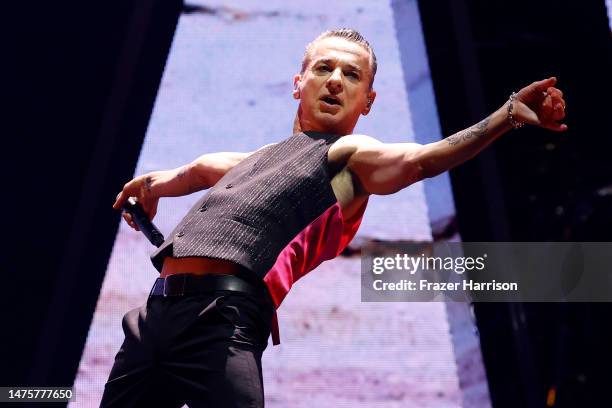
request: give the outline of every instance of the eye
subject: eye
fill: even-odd
[[[356,72],[352,71],[348,71],[350,72],[346,72],[345,75],[351,77],[355,79],[359,79],[359,76]]]
[[[326,65],[320,65],[317,69],[317,71],[324,72],[331,72],[331,68]]]

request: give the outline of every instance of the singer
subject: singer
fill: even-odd
[[[341,29],[324,32],[307,46],[299,73],[294,76],[292,97],[299,102],[291,137],[249,153],[224,152],[204,155],[179,168],[140,175],[124,185],[113,207],[119,210],[128,198],[135,197],[151,220],[155,216],[159,198],[178,196],[208,189],[151,257],[153,264],[160,273],[145,304],[124,314],[123,323],[125,337],[109,376],[100,406],[109,407],[181,407],[184,403],[191,407],[264,407],[261,357],[271,332],[275,344],[279,341],[275,313],[294,282],[324,261],[338,256],[357,232],[370,195],[392,194],[422,179],[442,173],[470,159],[503,134],[526,123],[555,131],[564,131],[565,102],[554,77],[535,82],[512,94],[504,105],[478,123],[443,140],[425,145],[410,143],[385,144],[370,136],[352,133],[360,116],[369,114],[377,97],[373,85],[378,65],[371,45],[354,29]],[[131,228],[139,229],[128,213],[122,215]]]

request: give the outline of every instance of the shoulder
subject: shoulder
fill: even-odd
[[[243,153],[238,153],[243,157],[241,157],[243,160],[249,157],[254,156],[257,154],[261,154],[264,150],[273,146],[277,145],[279,143],[271,143],[266,145],[265,145],[255,150],[249,152]]]
[[[258,149],[254,152],[253,153],[261,151],[269,147],[274,146],[278,144],[278,142],[273,142],[275,143],[270,143],[263,146]]]
[[[352,155],[354,153],[360,148],[368,146],[377,145],[383,143],[371,136],[360,134],[349,134],[341,137],[330,146],[328,157],[330,163],[346,164]]]
[[[378,144],[383,143],[373,137],[363,134],[351,134],[340,137],[337,141],[334,142],[332,146],[357,146],[367,144],[365,145],[372,144]]]

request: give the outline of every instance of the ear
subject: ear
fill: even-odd
[[[294,89],[292,93],[294,99],[300,99],[300,86],[302,77],[300,74],[296,74],[294,77],[293,84],[294,82]]]
[[[367,98],[367,102],[365,107],[362,111],[361,114],[363,115],[367,115],[370,111],[376,97],[376,93],[373,89],[368,92]]]

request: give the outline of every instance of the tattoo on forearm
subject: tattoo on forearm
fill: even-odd
[[[489,116],[470,128],[466,129],[446,138],[447,142],[451,145],[457,145],[462,141],[466,142],[474,138],[478,138],[483,135],[486,135],[488,125],[490,121],[490,116]]]
[[[177,174],[177,178],[180,180],[182,180],[186,175],[188,170],[187,166],[183,166],[179,171]],[[187,179],[188,183],[187,184],[187,194],[194,192],[194,188],[193,187],[189,181],[188,177]]]
[[[151,193],[152,183],[152,178],[149,176],[148,175],[145,179],[145,187],[148,193]]]

